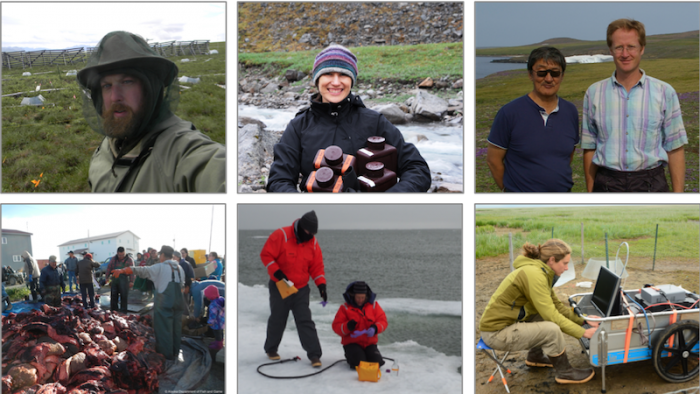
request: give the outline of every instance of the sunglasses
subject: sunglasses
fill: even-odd
[[[547,69],[547,70],[536,71],[536,75],[541,78],[545,78],[549,72],[550,75],[554,78],[560,77],[559,76],[563,73],[559,70],[551,70]]]

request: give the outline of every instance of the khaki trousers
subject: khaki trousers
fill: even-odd
[[[564,352],[565,348],[565,342],[564,335],[559,326],[553,322],[543,321],[540,315],[536,315],[528,322],[519,322],[511,325],[499,331],[493,332],[481,332],[481,337],[488,346],[494,349],[504,351],[522,351],[531,349],[541,347],[545,355],[558,356]]]

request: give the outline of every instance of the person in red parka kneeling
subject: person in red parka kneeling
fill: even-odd
[[[341,342],[344,348],[346,360],[353,370],[362,361],[379,363],[381,367],[384,363],[383,358],[377,347],[378,340],[377,335],[386,330],[388,325],[385,313],[379,304],[375,302],[376,296],[365,282],[359,281],[349,284],[343,296],[346,302],[339,308],[332,325],[333,330],[342,338]]]

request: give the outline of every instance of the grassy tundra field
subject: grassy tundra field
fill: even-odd
[[[104,137],[92,130],[84,119],[79,87],[75,76],[65,76],[68,70],[84,68],[84,63],[65,66],[43,66],[24,69],[2,70],[2,95],[20,92],[29,92],[24,95],[2,98],[2,192],[89,192],[88,179],[89,163],[93,153]],[[173,57],[168,58],[176,63],[179,69],[178,78],[184,76],[202,78],[199,84],[181,83],[180,102],[175,114],[184,120],[192,122],[198,129],[213,140],[225,145],[225,97],[226,90],[216,85],[226,86],[226,42],[210,43],[210,50],[217,50],[219,54]],[[43,106],[20,106],[23,97],[34,97],[40,93],[45,99]],[[34,92],[40,84],[42,89],[64,89],[50,92]],[[22,72],[31,71],[32,76],[23,77]],[[183,58],[188,58],[191,62],[181,63]]]
[[[698,192],[700,131],[698,124],[699,99],[698,94],[700,83],[698,48],[699,44],[698,31],[685,33],[654,36],[647,36],[647,46],[640,66],[649,75],[660,79],[672,85],[678,94],[684,123],[688,137],[688,143],[685,147],[686,171],[685,192]],[[499,192],[491,176],[486,160],[487,140],[491,126],[497,112],[502,106],[515,99],[532,91],[532,84],[527,75],[527,70],[512,70],[494,74],[476,81],[475,142],[475,188],[476,192]],[[575,104],[578,109],[580,123],[582,116],[583,98],[588,87],[593,83],[611,76],[615,68],[613,62],[592,64],[568,64],[559,92],[559,96]],[[561,50],[565,56],[598,53],[607,53],[605,41],[553,40],[553,45]],[[583,150],[577,147],[572,165],[574,185],[572,192],[586,192],[583,168]],[[479,49],[475,52],[477,56],[499,56],[528,55],[531,50],[542,45],[520,47]],[[671,185],[669,174],[666,170],[669,186]]]
[[[348,48],[357,56],[359,72],[358,81],[364,83],[373,83],[377,81],[402,82],[419,82],[426,77],[439,78],[447,76],[454,80],[463,77],[463,45],[459,43],[441,43],[439,44],[427,44],[392,46],[378,46],[356,47]],[[238,53],[238,62],[246,66],[262,66],[275,67],[282,76],[288,68],[300,70],[310,75],[315,58],[320,50],[309,51],[248,53]]]

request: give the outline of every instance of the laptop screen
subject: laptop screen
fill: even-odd
[[[620,314],[619,295],[619,291],[621,279],[612,271],[605,267],[601,267],[591,301],[602,315],[601,317],[608,317],[618,315]]]

